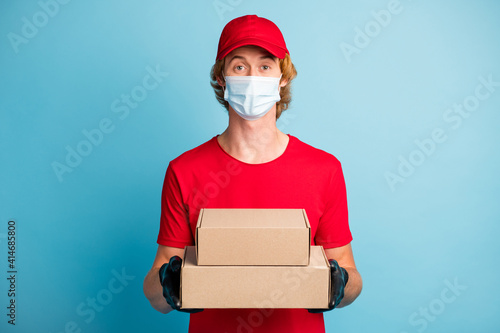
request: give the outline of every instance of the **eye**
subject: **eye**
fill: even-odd
[[[236,66],[235,65],[235,69],[238,71],[240,71],[244,69],[244,66],[240,65]]]
[[[267,70],[271,68],[267,65],[263,65],[262,68],[262,69]]]

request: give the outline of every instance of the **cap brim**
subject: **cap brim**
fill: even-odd
[[[248,39],[241,40],[227,47],[218,54],[216,60],[219,60],[223,58],[232,51],[240,47],[249,45],[253,45],[258,46],[263,48],[273,55],[283,60],[288,52],[282,48],[277,46],[274,44],[266,42],[256,38],[246,38]]]

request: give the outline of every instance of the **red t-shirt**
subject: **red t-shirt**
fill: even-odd
[[[182,154],[169,163],[163,185],[160,228],[157,242],[161,245],[182,248],[194,244],[195,229],[200,208],[305,208],[311,227],[311,245],[322,245],[325,249],[347,245],[352,239],[349,227],[345,184],[340,162],[333,155],[304,143],[290,134],[289,142],[284,153],[274,160],[265,163],[251,164],[237,160],[222,149],[216,136],[201,145]],[[304,332],[316,333],[325,332],[323,314],[312,314],[304,309],[207,309],[202,312],[190,315],[189,333],[242,333],[281,332],[285,333]]]

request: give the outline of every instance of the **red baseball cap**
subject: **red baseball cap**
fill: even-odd
[[[236,18],[226,24],[221,34],[218,46],[218,50],[216,60],[220,60],[233,50],[239,47],[247,45],[255,45],[263,48],[275,56],[281,59],[285,58],[285,54],[289,53],[282,34],[278,27],[270,20],[254,15],[247,15]]]

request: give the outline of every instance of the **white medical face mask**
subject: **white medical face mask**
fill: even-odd
[[[262,117],[271,109],[273,105],[281,99],[279,92],[281,75],[278,77],[244,76],[225,76],[226,86],[224,93],[224,98],[241,117],[247,120],[255,120]]]

